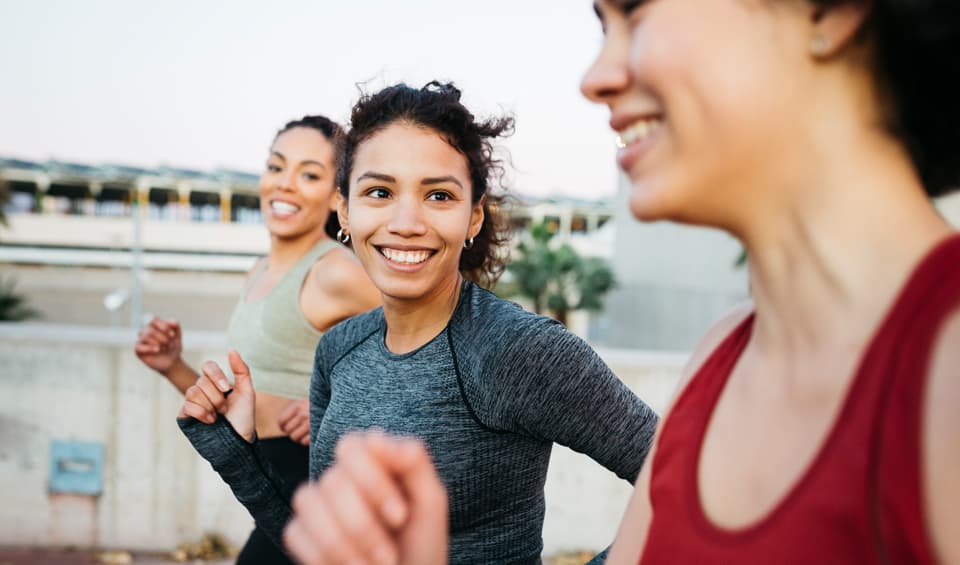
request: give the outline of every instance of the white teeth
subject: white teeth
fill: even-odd
[[[623,130],[620,131],[616,141],[617,147],[621,149],[632,143],[644,140],[659,130],[663,123],[661,119],[657,118],[643,119],[636,122]]]
[[[390,260],[394,262],[406,264],[415,264],[424,262],[431,255],[430,251],[421,250],[415,251],[403,251],[387,248],[382,248],[381,250],[382,254]]]
[[[282,213],[294,213],[300,210],[300,208],[294,205],[281,201],[271,201],[270,205],[272,210]]]

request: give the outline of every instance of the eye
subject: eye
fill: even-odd
[[[277,173],[281,172],[282,168],[278,165],[270,163],[268,163],[266,168],[268,172],[273,173]]]
[[[427,196],[427,200],[440,202],[453,200],[453,196],[449,192],[443,191],[434,191]]]
[[[320,179],[320,176],[316,174],[307,172],[309,173],[303,173],[303,178],[307,181],[312,182],[316,181]]]
[[[377,199],[384,199],[389,197],[390,195],[389,191],[385,188],[381,187],[375,187],[366,191],[364,195]]]

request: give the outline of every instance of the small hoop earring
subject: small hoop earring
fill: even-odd
[[[464,241],[463,248],[467,250],[471,249],[473,247],[474,243],[474,237],[472,237],[467,240]]]
[[[816,56],[825,56],[831,47],[830,41],[825,37],[818,34],[812,38],[809,47],[812,54]]]
[[[343,228],[342,228],[337,231],[336,238],[341,244],[346,244],[350,241],[350,237],[349,233],[346,233]]]

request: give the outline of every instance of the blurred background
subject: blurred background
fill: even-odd
[[[256,182],[275,131],[290,119],[317,112],[345,122],[356,96],[399,80],[416,86],[433,79],[452,80],[463,89],[465,104],[480,115],[509,112],[517,118],[517,133],[504,144],[512,163],[508,181],[519,200],[507,211],[515,232],[513,262],[497,292],[562,321],[593,344],[626,383],[660,411],[695,340],[727,309],[749,295],[738,243],[718,232],[663,224],[639,225],[626,210],[627,187],[614,165],[615,148],[606,111],[582,99],[577,84],[602,41],[599,26],[588,0],[488,0],[480,2],[360,0],[356,2],[290,1],[125,2],[120,0],[0,2],[0,78],[0,200],[0,547],[0,563],[39,558],[10,548],[74,548],[125,561],[133,553],[213,555],[244,540],[252,522],[230,493],[181,436],[173,420],[181,399],[172,387],[140,364],[132,352],[137,327],[151,314],[182,321],[186,360],[224,359],[226,323],[248,268],[269,246],[259,211]],[[600,549],[610,542],[631,489],[584,457],[556,448],[547,487],[546,554],[557,555]],[[955,224],[960,218],[960,198],[938,203]],[[208,553],[193,549],[206,536]]]

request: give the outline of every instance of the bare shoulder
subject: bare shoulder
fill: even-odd
[[[256,259],[254,263],[248,271],[246,275],[246,279],[249,283],[250,278],[256,273],[262,270],[265,266],[267,261],[267,257],[263,256]]]
[[[939,333],[932,354],[924,400],[923,431],[923,463],[922,467],[926,518],[937,561],[944,563],[960,563],[960,537],[956,536],[956,526],[960,521],[960,464],[960,399],[960,307],[947,318]]]
[[[311,267],[308,277],[308,282],[303,291],[315,294],[323,298],[339,301],[351,305],[351,310],[364,311],[380,304],[380,293],[370,280],[356,256],[345,247],[336,247],[325,254]]]

